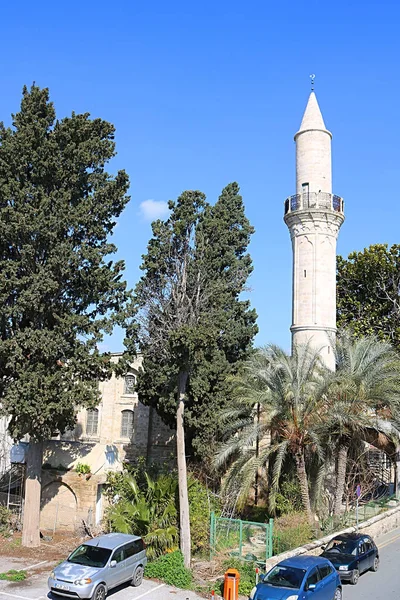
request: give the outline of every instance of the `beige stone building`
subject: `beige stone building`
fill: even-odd
[[[332,134],[327,130],[314,92],[312,90],[299,130],[294,137],[296,144],[296,194],[286,199],[284,220],[290,231],[293,252],[292,337],[292,344],[309,342],[319,351],[326,364],[331,368],[335,369],[335,360],[332,345],[336,331],[336,246],[339,230],[344,220],[344,204],[342,198],[332,193],[331,143]]]
[[[170,462],[175,453],[174,432],[163,423],[154,410],[141,404],[135,389],[136,377],[142,360],[138,357],[124,378],[113,376],[110,380],[100,383],[101,400],[97,408],[92,410],[79,410],[77,417],[77,423],[74,430],[46,444],[43,472],[41,526],[42,530],[74,529],[84,521],[93,524],[99,523],[103,517],[104,505],[103,491],[108,471],[122,471],[124,462],[132,461],[142,456],[150,462]],[[76,471],[78,463],[90,467],[90,475],[81,474]],[[112,354],[112,361],[118,361],[121,354]]]

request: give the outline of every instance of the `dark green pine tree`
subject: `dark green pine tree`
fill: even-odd
[[[208,454],[218,431],[218,412],[229,399],[229,376],[237,370],[239,362],[249,354],[256,331],[256,313],[241,296],[252,269],[252,262],[247,249],[253,229],[244,213],[244,208],[238,185],[234,182],[225,188],[214,206],[208,204],[203,194],[197,191],[186,191],[174,202],[170,202],[170,218],[153,223],[153,234],[141,267],[144,273],[135,290],[137,321],[140,327],[139,344],[143,357],[143,371],[139,374],[138,391],[142,402],[155,407],[166,423],[176,427],[180,506],[180,539],[186,565],[190,565],[190,535],[186,477],[186,452],[192,446],[203,459]]]
[[[104,170],[105,164],[115,155],[114,126],[100,119],[91,120],[88,114],[75,114],[58,121],[47,90],[33,85],[30,90],[24,88],[20,112],[13,116],[12,128],[0,127],[0,393],[2,414],[10,416],[9,432],[16,441],[28,434],[31,442],[28,454],[23,539],[24,545],[39,546],[40,482],[43,440],[74,426],[77,406],[91,407],[98,403],[98,381],[110,377],[112,368],[108,358],[100,354],[97,348],[105,332],[110,333],[116,323],[124,326],[129,318],[129,296],[123,276],[124,264],[109,259],[116,249],[108,240],[118,217],[128,201],[128,175],[120,170],[114,178]]]

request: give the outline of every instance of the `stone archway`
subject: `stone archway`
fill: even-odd
[[[44,531],[72,531],[76,528],[77,510],[77,499],[75,494],[71,488],[64,483],[59,481],[54,481],[46,485],[42,490],[40,528]]]

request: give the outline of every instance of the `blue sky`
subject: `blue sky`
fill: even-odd
[[[115,231],[114,240],[126,262],[128,284],[133,287],[139,276],[139,264],[151,231],[140,204],[149,200],[161,202],[176,198],[183,189],[201,189],[213,203],[224,186],[235,179],[240,184],[248,216],[256,229],[250,249],[255,264],[251,282],[251,300],[259,315],[258,345],[273,341],[289,349],[291,310],[291,251],[289,234],[282,219],[284,198],[295,192],[294,134],[300,123],[310,89],[309,73],[316,73],[316,92],[327,127],[333,132],[333,191],[346,200],[346,220],[339,237],[338,252],[344,255],[376,242],[399,242],[399,176],[400,8],[396,3],[302,0],[281,2],[228,0],[193,2],[174,1],[54,2],[17,1],[2,6],[0,118],[9,123],[9,114],[18,109],[22,86],[34,82],[49,87],[59,118],[74,110],[112,121],[116,126],[118,155],[109,169],[125,168],[130,176],[132,198]],[[110,350],[122,350],[122,335],[117,331],[106,343]],[[155,204],[147,203],[147,214]]]

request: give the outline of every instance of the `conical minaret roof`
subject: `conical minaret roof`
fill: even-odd
[[[299,130],[296,135],[301,132],[309,130],[320,130],[327,131],[317,99],[315,93],[312,91],[310,94],[306,108],[303,117]]]

